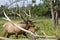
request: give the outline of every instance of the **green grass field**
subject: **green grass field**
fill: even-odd
[[[40,27],[41,27],[44,32],[48,35],[51,36],[55,36],[55,32],[53,22],[50,18],[45,18],[41,17],[43,18],[38,18],[34,20],[33,21],[35,25],[35,28]],[[2,26],[3,24],[7,22],[8,21],[3,20],[0,16],[0,37],[2,34],[2,28],[3,30]],[[15,18],[11,17],[11,21],[13,19],[14,22],[20,21],[20,19],[19,18]],[[59,32],[60,28],[60,19],[57,21],[59,21],[59,25],[57,26],[59,26],[59,30],[57,31],[57,35],[60,36],[60,30]],[[41,36],[43,36],[42,32],[40,31],[42,30],[38,30],[36,33]],[[24,35],[19,36],[21,35],[18,36],[22,38],[23,36]],[[10,36],[12,37],[14,38],[16,37],[13,37],[15,35]]]

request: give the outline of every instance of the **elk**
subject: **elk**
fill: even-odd
[[[6,34],[7,33],[8,33],[7,38],[8,36],[8,39],[11,34],[15,34],[16,36],[16,38],[18,38],[18,34],[22,34],[23,32],[23,35],[27,37],[24,31],[23,31],[19,29],[9,22],[8,22],[4,24],[3,27],[3,38]],[[28,27],[33,27],[35,25],[31,22],[33,21],[27,20],[26,23],[18,23],[16,24],[27,30],[30,28]]]
[[[18,38],[18,34],[22,34],[23,32],[23,35],[27,37],[24,31],[23,31],[19,29],[9,22],[8,22],[4,24],[3,27],[3,35],[2,35],[4,38],[7,32],[7,35],[8,39],[11,34],[15,34],[16,36],[16,38]],[[24,19],[24,22],[26,23],[15,23],[18,25],[27,30],[30,28],[28,27],[33,27],[34,25],[32,21],[27,19],[26,21],[23,17],[20,18]]]

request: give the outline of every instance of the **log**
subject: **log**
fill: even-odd
[[[22,38],[18,39],[14,39],[10,38],[0,37],[0,40],[58,40],[58,37],[54,36],[47,36],[47,38],[44,36],[39,36],[41,37],[37,39],[31,38],[24,38],[20,39]]]

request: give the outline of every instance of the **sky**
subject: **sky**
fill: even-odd
[[[0,0],[0,6],[3,5],[8,5],[13,1],[11,0]],[[27,5],[32,3],[32,0],[27,0],[24,2],[24,6],[28,6]],[[23,4],[23,1],[19,1],[19,2],[16,3],[18,4],[21,8]],[[42,3],[42,1],[38,0],[36,0],[36,3],[34,4],[39,5],[37,4]],[[11,6],[15,7],[16,5],[16,4],[15,2],[14,4],[9,7],[13,7]],[[16,0],[12,0],[14,1]],[[28,2],[27,3],[27,1],[28,1]]]

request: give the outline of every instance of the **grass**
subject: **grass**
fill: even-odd
[[[34,20],[33,21],[35,25],[35,28],[40,27],[41,27],[44,32],[48,35],[50,36],[54,36],[55,34],[55,32],[53,22],[50,18],[44,18],[40,17],[42,18],[38,18]],[[0,37],[2,34],[2,25],[6,22],[8,21],[3,20],[1,16],[0,18]],[[15,18],[11,17],[10,18],[15,22],[20,21],[18,17]],[[59,32],[60,28],[60,18],[59,20],[59,24],[58,27],[59,25],[59,30],[57,31],[57,35],[60,36],[60,30]],[[40,31],[42,30],[38,30],[36,33],[41,36],[43,36],[42,32]],[[25,36],[22,35],[18,37],[20,37],[21,38]],[[15,35],[10,36],[14,38],[15,38]]]

